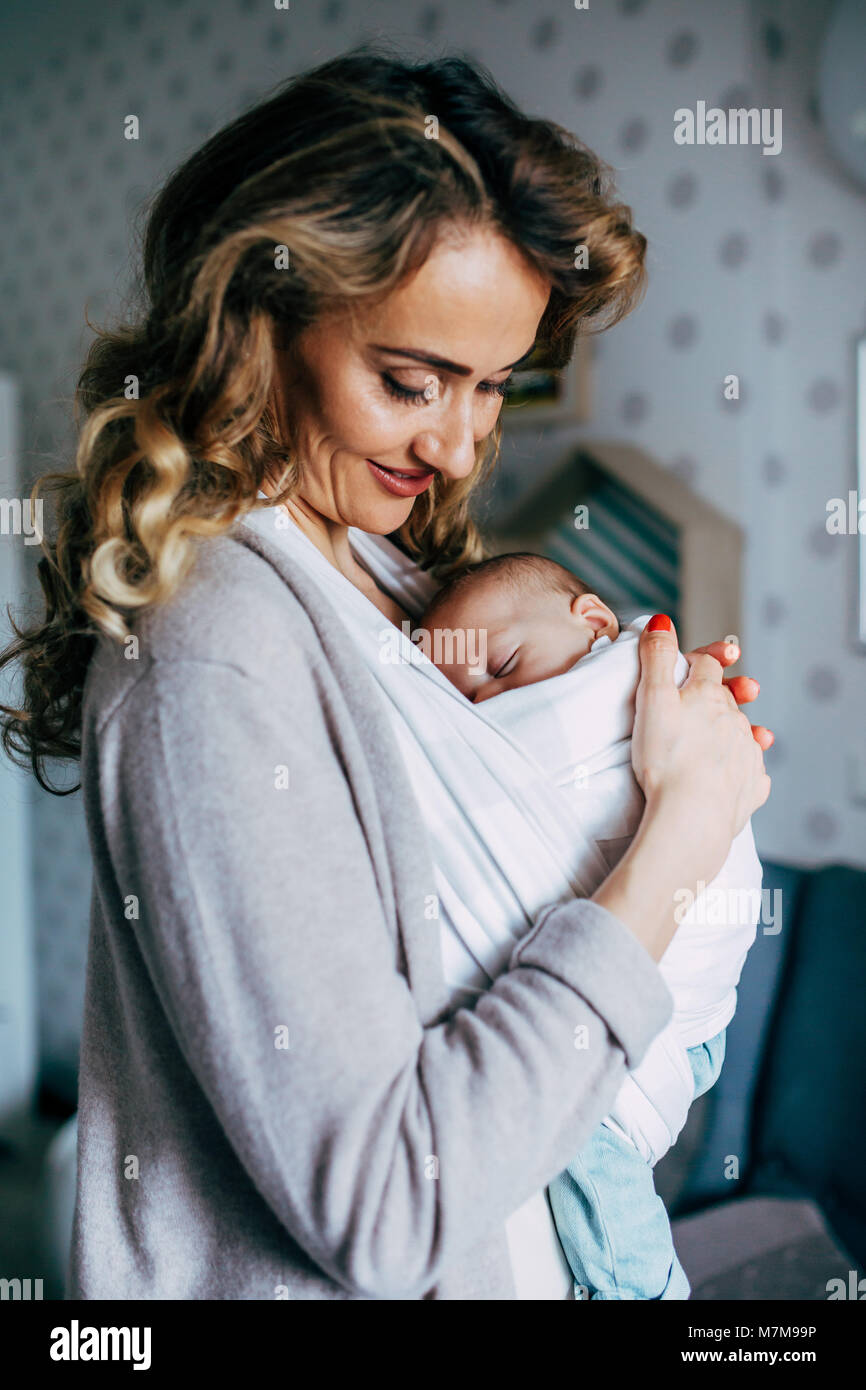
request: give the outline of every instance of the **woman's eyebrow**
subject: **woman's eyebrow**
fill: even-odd
[[[434,366],[459,376],[472,376],[472,368],[425,351],[374,343],[370,345],[376,350],[404,356],[428,365]],[[517,361],[495,370],[502,371],[511,370],[525,361],[531,354],[534,348],[534,343]]]

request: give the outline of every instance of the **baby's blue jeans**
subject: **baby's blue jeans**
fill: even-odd
[[[609,1300],[689,1299],[690,1286],[674,1249],[671,1227],[664,1204],[655,1192],[653,1171],[634,1147],[602,1124],[571,1165],[549,1185],[549,1197],[560,1241],[575,1277],[575,1298]],[[687,1051],[696,1085],[693,1100],[708,1090],[717,1079],[725,1056],[725,1029],[710,1040]]]

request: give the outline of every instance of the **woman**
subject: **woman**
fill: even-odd
[[[243,517],[268,503],[396,625],[407,615],[352,554],[347,528],[396,537],[424,574],[441,578],[483,552],[467,503],[484,470],[509,372],[540,341],[556,363],[567,361],[580,322],[610,323],[629,309],[642,284],[644,240],[603,188],[603,166],[555,126],[525,118],[475,68],[455,59],[412,67],[367,50],[324,64],[217,134],[171,178],[153,207],[143,250],[148,311],[143,323],[96,339],[78,387],[85,414],[76,474],[65,480],[56,541],[40,567],[48,614],[4,655],[24,662],[24,703],[5,715],[5,740],[46,785],[45,759],[79,756],[95,874],[80,1080],[79,1177],[69,1294],[85,1298],[507,1298],[550,1294],[556,1257],[543,1191],[604,1116],[623,1078],[670,1016],[671,1002],[656,965],[672,935],[674,890],[713,877],[737,832],[770,791],[760,747],[772,736],[751,728],[722,677],[724,643],[691,655],[691,677],[680,692],[671,679],[677,641],[669,624],[644,635],[633,760],[648,803],[636,841],[591,900],[550,904],[474,1008],[457,1007],[442,974],[426,828],[380,703],[332,605],[301,565]],[[593,1045],[577,1053],[574,1029],[586,1027]],[[587,246],[588,268],[574,268],[576,243]]]

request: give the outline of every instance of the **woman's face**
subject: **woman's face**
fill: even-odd
[[[409,516],[416,496],[426,490],[437,472],[447,479],[465,478],[475,466],[475,445],[492,431],[502,406],[501,390],[514,365],[531,350],[551,287],[512,244],[490,230],[470,230],[459,239],[441,237],[421,268],[380,304],[355,316],[328,317],[306,329],[287,352],[277,352],[276,403],[281,420],[291,419],[299,446],[299,486],[293,500],[314,517],[384,535],[398,528]]]

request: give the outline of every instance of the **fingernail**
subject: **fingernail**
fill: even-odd
[[[652,617],[647,625],[647,630],[652,632],[661,630],[670,631],[672,627],[670,618],[666,615],[662,614],[657,614]]]

